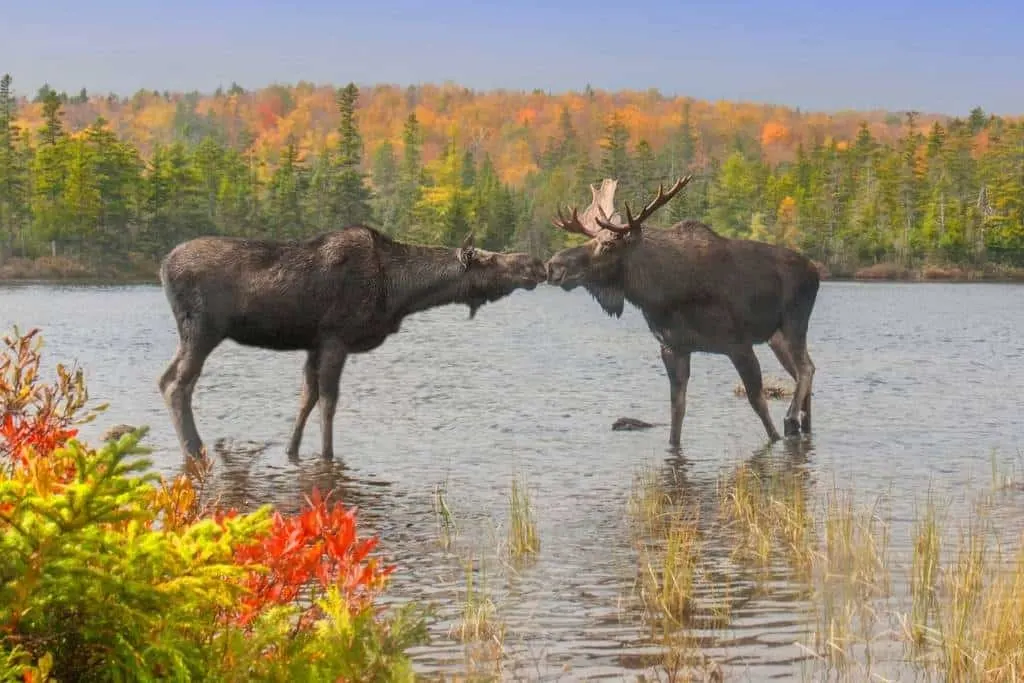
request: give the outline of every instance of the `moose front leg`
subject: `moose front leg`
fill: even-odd
[[[341,346],[331,345],[321,349],[319,353],[318,384],[322,438],[322,448],[321,457],[326,460],[332,460],[334,456],[333,447],[333,426],[338,396],[340,380],[347,356],[346,352]]]
[[[291,458],[297,458],[305,426],[309,416],[319,399],[319,354],[317,350],[312,350],[308,352],[303,371],[303,383],[299,409],[288,446],[287,455]]]
[[[728,354],[743,382],[750,404],[762,422],[769,437],[772,441],[778,441],[782,439],[772,421],[766,400],[763,394],[763,382],[760,365],[751,345],[734,349]]]
[[[671,411],[670,446],[678,448],[681,438],[681,430],[686,408],[686,395],[688,382],[690,374],[690,352],[677,352],[662,344],[661,349],[662,358],[670,384]]]

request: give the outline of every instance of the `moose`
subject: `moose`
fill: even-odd
[[[192,412],[192,395],[206,359],[225,338],[246,346],[281,351],[306,351],[299,410],[286,451],[291,458],[297,456],[306,420],[319,401],[322,435],[321,458],[333,459],[333,426],[341,375],[348,355],[373,351],[400,328],[403,319],[413,313],[453,303],[468,305],[470,320],[485,303],[497,301],[519,289],[531,290],[547,279],[543,260],[524,253],[498,253],[476,248],[471,230],[458,248],[401,243],[369,226],[358,224],[302,240],[276,241],[205,235],[175,246],[161,262],[160,279],[177,326],[179,347],[159,381],[183,452],[188,456],[200,455],[203,445]]]
[[[661,347],[661,356],[669,379],[671,407],[670,446],[678,448],[686,406],[686,394],[693,352],[727,355],[743,381],[749,402],[773,442],[780,439],[762,392],[762,373],[753,345],[767,342],[786,371],[795,379],[797,385],[783,425],[786,436],[811,432],[811,391],[815,368],[807,349],[807,330],[820,282],[819,270],[808,258],[788,248],[751,240],[726,238],[698,220],[686,219],[666,229],[651,230],[643,223],[692,181],[689,175],[678,179],[667,193],[661,185],[656,196],[635,216],[626,202],[624,223],[613,205],[618,179],[604,179],[600,187],[590,186],[594,201],[580,214],[574,206],[567,218],[559,207],[553,224],[560,229],[590,237],[585,243],[556,252],[546,263],[548,283],[569,291],[582,285],[610,316],[621,317],[626,300],[638,308]]]

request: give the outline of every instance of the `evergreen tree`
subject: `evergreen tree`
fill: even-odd
[[[272,235],[278,238],[302,238],[305,234],[305,230],[302,199],[307,190],[307,177],[303,166],[298,156],[297,144],[294,135],[289,135],[279,164],[275,170],[270,182],[268,201],[265,205],[267,215],[266,222],[270,229]]]
[[[0,259],[14,248],[15,243],[23,234],[24,222],[28,212],[27,197],[27,169],[18,151],[19,132],[14,120],[17,114],[15,97],[11,87],[13,81],[8,73],[0,79]]]
[[[378,147],[375,153],[372,166],[373,172],[372,178],[374,190],[374,210],[377,222],[381,225],[382,231],[388,234],[395,234],[399,221],[399,165],[395,154],[394,147],[390,141],[384,141]]]
[[[334,218],[339,227],[349,225],[369,222],[373,218],[370,203],[372,195],[366,184],[366,178],[361,169],[362,140],[358,130],[355,111],[359,93],[357,86],[351,82],[339,91],[337,100],[341,118],[338,131],[340,136],[335,172],[335,191]]]

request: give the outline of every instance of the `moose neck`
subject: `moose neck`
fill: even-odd
[[[400,245],[393,253],[389,263],[385,266],[387,273],[387,308],[391,316],[403,317],[413,313],[448,304],[468,302],[470,292],[468,276],[457,256],[457,249],[412,245]]]
[[[643,241],[635,245],[624,258],[621,279],[621,295],[630,303],[642,310],[662,308],[670,299],[689,291],[691,276],[685,263],[677,252],[652,244],[650,238],[645,235]]]

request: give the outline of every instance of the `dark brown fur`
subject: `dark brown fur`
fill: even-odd
[[[366,226],[357,225],[302,241],[281,242],[223,237],[202,237],[180,244],[167,255],[161,266],[161,280],[179,331],[178,351],[159,382],[170,411],[183,452],[194,456],[203,449],[191,408],[192,395],[206,358],[226,338],[248,346],[275,350],[307,352],[301,401],[287,453],[297,455],[306,419],[319,400],[322,430],[322,457],[333,458],[333,422],[340,378],[348,354],[371,352],[399,329],[403,318],[413,313],[452,303],[467,304],[472,318],[481,305],[503,298],[519,288],[532,289],[545,278],[543,262],[524,253],[503,254],[474,249],[471,234],[459,249],[402,244]]]
[[[807,329],[819,286],[819,272],[809,259],[790,249],[756,241],[725,238],[700,221],[686,220],[664,230],[643,227],[619,232],[605,228],[589,217],[580,227],[593,237],[585,244],[557,252],[547,263],[549,282],[568,290],[584,285],[609,315],[621,316],[626,300],[640,309],[652,333],[661,342],[662,356],[670,382],[671,414],[670,444],[678,447],[685,408],[692,352],[723,354],[729,357],[744,383],[749,401],[772,441],[780,438],[771,420],[762,391],[762,374],[753,346],[767,342],[797,385],[784,425],[787,435],[811,431],[810,399],[814,368],[806,346]],[[594,206],[600,202],[604,215],[612,215],[613,182],[606,181],[601,190],[594,189]],[[583,215],[591,217],[599,211],[590,208]]]

